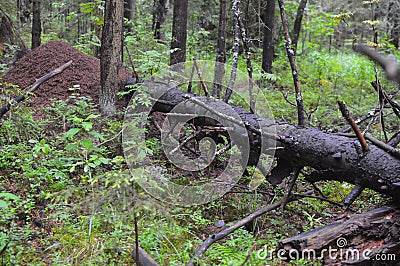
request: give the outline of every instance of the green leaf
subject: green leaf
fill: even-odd
[[[21,199],[17,196],[11,193],[5,192],[1,192],[0,194],[0,198],[1,197],[5,199],[12,200],[19,200]]]
[[[5,201],[1,200],[0,201],[0,208],[8,208],[8,205]]]
[[[85,120],[87,121],[91,119],[100,117],[100,115],[98,114],[89,114],[91,115],[87,116]]]
[[[101,140],[104,140],[105,138],[102,134],[94,131],[90,131],[89,133],[88,131],[88,134],[96,137]]]
[[[84,139],[80,141],[82,142],[81,143],[84,147],[89,149],[90,148],[93,146],[93,142],[89,139]]]
[[[82,128],[86,131],[88,131],[92,129],[93,125],[93,123],[91,122],[83,122],[82,124]]]
[[[79,132],[80,132],[81,129],[79,128],[71,128],[70,130],[65,133],[66,137],[70,139],[71,139]]]

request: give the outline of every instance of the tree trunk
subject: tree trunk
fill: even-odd
[[[268,73],[272,73],[272,64],[274,57],[274,16],[275,12],[276,0],[267,0],[266,6],[263,11],[263,15],[264,31],[263,48],[262,57],[262,69]]]
[[[40,0],[33,0],[33,11],[32,30],[32,41],[31,48],[33,49],[41,45],[41,33],[42,29],[41,24],[40,5]]]
[[[172,34],[171,49],[172,51],[170,55],[170,65],[172,65],[186,61],[186,48],[187,32],[188,4],[188,0],[175,0],[173,10],[173,19]]]
[[[116,92],[118,88],[118,72],[121,65],[121,50],[122,46],[121,43],[124,5],[122,0],[107,0],[105,3],[104,24],[101,43],[100,74],[101,89],[99,99],[100,110],[102,114],[108,116],[116,114]]]
[[[219,19],[217,47],[216,61],[214,75],[214,85],[212,95],[218,99],[221,97],[223,78],[225,74],[225,69],[224,65],[226,61],[226,34],[227,18],[228,0],[220,0]]]
[[[400,19],[398,15],[398,12],[400,12],[400,4],[392,1],[389,4],[389,19],[392,25],[391,26],[390,34],[391,44],[393,44],[396,48],[397,49],[399,48],[400,30]]]
[[[163,28],[165,24],[167,16],[167,14],[169,6],[169,1],[167,0],[154,0],[153,14],[152,31],[153,29],[155,39],[164,39],[164,35]]]
[[[125,0],[124,3],[124,18],[128,19],[129,20],[133,20],[135,15],[136,5],[136,0]]]
[[[309,127],[299,128],[293,125],[280,123],[260,117],[242,109],[230,106],[237,113],[246,126],[248,134],[242,137],[247,138],[250,144],[249,165],[257,165],[261,154],[270,154],[269,148],[262,150],[260,143],[265,143],[271,136],[263,134],[270,132],[273,127],[276,131],[271,138],[276,138],[276,147],[275,156],[286,163],[285,168],[289,169],[306,166],[310,167],[306,177],[311,182],[326,180],[335,180],[352,184],[360,184],[364,187],[392,197],[395,201],[400,202],[400,159],[386,151],[370,143],[368,152],[363,153],[357,138],[322,132],[318,129]],[[153,98],[160,99],[153,105],[153,110],[166,113],[170,112],[176,105],[188,102],[188,98],[198,98],[191,94],[182,92],[176,89],[171,89],[160,83],[144,83]],[[276,184],[286,177],[276,178],[274,168],[267,180]],[[230,113],[222,103],[220,107],[213,108],[212,112],[219,114]],[[215,125],[215,120],[202,119],[198,125]],[[190,110],[197,108],[191,105]],[[163,95],[158,97],[153,95]]]
[[[293,30],[292,37],[292,48],[294,49],[295,55],[297,50],[297,45],[300,33],[302,20],[304,12],[307,2],[307,0],[301,0],[299,4]]]
[[[0,43],[17,44],[23,52],[27,49],[24,43],[20,37],[16,33],[16,31],[11,19],[10,18],[0,7]]]

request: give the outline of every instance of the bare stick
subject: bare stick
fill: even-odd
[[[389,145],[392,147],[396,147],[400,142],[400,131],[398,131],[395,135],[394,134],[388,142],[388,146]]]
[[[140,83],[140,79],[136,71],[135,66],[132,59],[130,52],[126,43],[125,42],[125,47],[130,61],[130,65],[131,63],[133,73],[135,76],[136,83]]]
[[[294,186],[302,168],[303,167],[296,167],[293,172],[290,181],[289,185],[287,189],[287,191],[282,200],[281,210],[283,211],[285,209],[286,205],[289,201],[290,198],[292,194],[292,189],[293,191]]]
[[[195,69],[195,65],[194,63],[191,69],[191,72],[189,81],[188,83],[187,92],[190,93],[192,92],[192,85],[193,77]]]
[[[291,42],[289,34],[288,23],[285,11],[285,6],[283,0],[278,0],[280,10],[281,18],[283,26],[285,39],[285,45],[292,72],[296,95],[296,100],[298,115],[298,126],[305,126],[306,121],[305,117],[305,113],[303,104],[303,100],[301,92],[299,78],[295,60],[295,52],[291,46]]]
[[[4,106],[0,109],[0,118],[11,109],[12,105],[17,104],[25,99],[26,95],[27,94],[33,92],[43,83],[48,80],[52,77],[60,73],[70,66],[71,65],[73,61],[71,60],[56,69],[55,69],[46,74],[34,82],[34,83],[30,88],[25,91],[23,95],[20,95],[12,99],[13,104],[10,103]]]
[[[352,128],[358,139],[361,145],[362,149],[364,153],[368,151],[368,147],[365,139],[362,133],[357,125],[351,117],[348,109],[343,101],[337,101],[338,104],[341,112],[344,118],[345,118]]]
[[[201,70],[195,58],[192,59],[198,75],[200,82],[202,88],[205,94],[205,96],[209,97],[209,93],[203,78]]]
[[[236,230],[245,225],[245,224],[254,220],[260,216],[265,214],[273,210],[279,208],[284,200],[281,200],[277,202],[268,206],[266,206],[256,211],[244,218],[240,220],[233,225],[223,230],[218,233],[212,235],[205,240],[205,241],[197,251],[190,261],[188,262],[187,266],[194,266],[196,260],[200,259],[202,256],[212,244],[225,237]],[[288,201],[292,201],[296,199],[295,197],[291,197]]]
[[[239,15],[239,9],[240,1],[238,0],[234,0],[233,3],[232,9],[234,14],[233,18],[234,34],[233,56],[233,58],[232,67],[230,80],[228,85],[224,99],[224,102],[228,103],[230,97],[232,93],[232,89],[234,86],[236,78],[238,61],[239,49],[239,23],[238,19]]]

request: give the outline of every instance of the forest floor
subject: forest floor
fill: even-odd
[[[29,98],[29,107],[34,110],[35,119],[40,120],[44,107],[48,106],[56,99],[68,102],[77,93],[82,96],[90,97],[97,107],[100,90],[100,60],[84,53],[61,41],[51,41],[31,51],[18,60],[2,78],[2,83],[18,85],[22,90],[27,88],[41,77],[72,59],[72,65],[59,74],[42,84]],[[187,215],[177,215],[181,227],[191,226],[190,230],[198,237],[196,246],[210,234],[220,230],[227,224],[235,221],[250,213],[260,206],[267,204],[273,200],[276,191],[270,186],[264,184],[263,193],[250,197],[253,192],[246,190],[248,180],[242,180],[235,189],[223,197],[214,205],[199,207],[200,212],[194,211]],[[300,201],[288,206],[288,210],[283,212],[278,211],[268,214],[268,219],[259,219],[253,224],[246,225],[246,230],[258,238],[263,238],[271,244],[270,238],[275,238],[272,244],[284,237],[295,235],[321,225],[329,223],[350,213],[332,205],[322,204],[316,204],[306,201]],[[60,229],[64,225],[55,218],[49,218],[56,211],[44,212],[51,200],[38,197],[35,200],[35,207],[19,217],[17,223],[21,224],[29,223],[28,227],[33,228],[38,232],[31,236],[30,248],[34,248],[36,252],[49,250],[52,245],[53,241],[45,238],[56,239],[61,242],[62,236],[69,235]],[[8,181],[1,182],[0,187],[23,198],[30,198],[29,194],[37,190],[49,190],[46,188],[37,187],[33,184],[25,183],[8,170],[0,170],[0,176],[9,177]],[[155,226],[152,222],[143,220],[143,226],[140,230],[144,235],[143,247],[146,248],[146,242],[153,233],[147,232],[146,225],[151,229]],[[121,68],[119,79],[119,91],[123,90],[127,79],[132,75],[125,68]],[[172,179],[178,179],[187,173],[174,169],[173,165],[166,164]],[[326,185],[324,192],[330,193],[338,198],[344,196],[336,194],[334,186]],[[119,98],[118,104],[120,111],[127,105],[129,98]],[[66,133],[66,128],[61,126],[55,126],[50,129],[59,131],[55,134],[61,135]],[[89,210],[83,211],[78,216],[92,217]],[[85,182],[78,174],[74,178],[74,183]],[[218,174],[222,169],[222,163],[220,168],[216,167],[211,174]],[[64,253],[73,252],[68,247],[65,243]],[[52,258],[50,254],[42,254],[42,259]],[[159,113],[155,120],[162,121],[163,116]],[[21,175],[26,174],[28,170],[18,170]],[[153,132],[150,137],[159,138],[158,134]],[[121,155],[121,151],[114,151],[110,154]],[[275,190],[284,191],[284,184]],[[167,160],[162,153],[159,161]],[[226,241],[241,241],[238,237]],[[304,206],[308,206],[310,211],[301,210]],[[223,227],[217,224],[223,219]],[[243,250],[243,256],[247,256],[247,250]],[[196,248],[192,247],[189,253],[193,253]],[[45,184],[50,186],[51,182],[46,180]],[[84,241],[74,245],[85,245]],[[157,129],[154,123],[150,129]],[[375,201],[370,200],[370,204],[375,205]],[[194,212],[202,215],[192,216]],[[114,147],[121,148],[120,143]],[[61,144],[59,140],[54,146]],[[74,174],[70,170],[69,177]],[[46,177],[48,173],[40,173]],[[40,158],[46,155],[36,155]],[[150,240],[147,245],[153,245]],[[191,178],[198,178],[192,174]],[[106,234],[98,238],[109,236]],[[39,147],[36,143],[33,147]],[[31,160],[39,160],[32,157]],[[170,230],[172,234],[177,232]],[[73,219],[67,222],[72,223]]]

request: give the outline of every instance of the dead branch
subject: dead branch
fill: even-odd
[[[46,74],[34,82],[34,83],[30,88],[25,91],[23,95],[20,95],[16,97],[12,100],[14,102],[8,104],[4,106],[0,109],[0,118],[11,109],[12,106],[17,104],[25,99],[26,95],[33,92],[43,83],[48,80],[52,77],[60,73],[70,66],[71,65],[73,61],[71,60],[56,69],[55,69]]]
[[[198,75],[201,86],[205,94],[205,96],[209,97],[209,93],[206,85],[203,78],[201,70],[195,58],[193,58],[193,63]]]
[[[343,101],[337,101],[338,104],[340,108],[340,110],[344,118],[345,118],[352,128],[358,139],[361,145],[362,149],[364,153],[368,151],[368,147],[364,137],[362,133],[350,115],[349,111]]]
[[[224,238],[233,232],[246,224],[267,213],[280,207],[283,202],[282,200],[272,204],[264,207],[256,211],[244,218],[240,220],[233,225],[215,234],[214,234],[207,238],[188,263],[187,266],[192,266],[196,265],[196,260],[199,260],[202,256],[212,244]],[[292,201],[296,199],[295,197],[291,197],[287,200]]]

